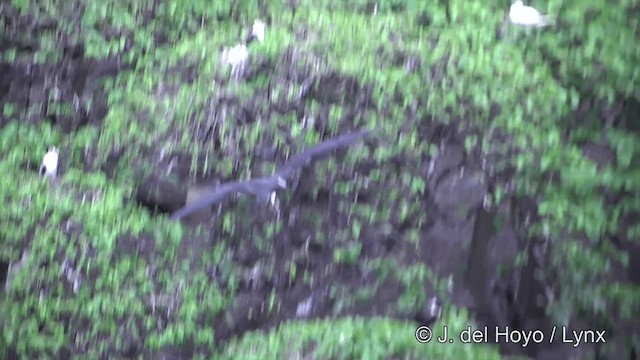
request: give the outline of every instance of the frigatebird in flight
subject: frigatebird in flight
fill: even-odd
[[[275,191],[278,189],[287,189],[287,179],[290,179],[298,169],[305,165],[309,160],[329,153],[339,148],[347,146],[355,142],[361,138],[369,134],[371,130],[363,129],[333,138],[323,142],[296,155],[275,171],[273,175],[249,180],[228,182],[218,186],[195,202],[188,204],[170,216],[170,220],[177,220],[203,208],[212,206],[223,200],[228,195],[233,193],[254,194],[258,200],[275,203]]]

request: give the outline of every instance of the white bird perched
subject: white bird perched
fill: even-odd
[[[223,62],[231,66],[231,75],[234,79],[238,78],[245,65],[248,58],[248,52],[247,48],[245,44],[238,44],[233,47],[229,48],[225,48],[222,53],[222,62]]]
[[[525,6],[521,0],[516,0],[510,7],[509,15],[509,19],[512,24],[528,27],[542,27],[550,25],[550,22],[547,15],[542,15],[539,11],[534,8],[529,6]]]
[[[255,19],[252,28],[251,34],[249,35],[249,39],[255,38],[261,43],[265,42],[264,41],[265,31],[265,26],[264,22],[259,19]],[[252,40],[248,40],[247,43],[251,41]]]
[[[247,46],[256,38],[261,44],[264,41],[265,25],[260,19],[255,19],[251,31],[244,43],[240,43],[230,48],[225,48],[222,53],[222,62],[223,62],[231,66],[231,75],[234,79],[238,79],[245,66],[248,59],[248,50]]]
[[[44,175],[50,179],[50,181],[54,181],[57,175],[58,166],[59,152],[56,147],[51,147],[48,152],[44,155],[41,166],[39,172],[40,175]]]

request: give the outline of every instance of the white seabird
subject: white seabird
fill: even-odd
[[[248,37],[250,38],[255,37],[261,44],[264,42],[265,30],[265,26],[264,22],[259,19],[255,19],[252,27],[252,31],[250,36]]]
[[[44,155],[41,166],[39,170],[39,174],[48,177],[50,181],[54,181],[57,175],[59,155],[59,150],[55,147],[51,147],[48,152]]]
[[[509,16],[509,20],[512,24],[521,26],[530,27],[542,27],[550,25],[549,19],[547,15],[543,15],[536,9],[530,6],[525,6],[521,0],[517,0],[510,6]]]
[[[222,62],[227,64],[231,66],[231,75],[234,79],[238,78],[245,65],[248,58],[248,52],[247,48],[245,44],[238,44],[233,47],[229,48],[225,48],[222,53]]]
[[[244,43],[239,43],[230,48],[225,48],[222,53],[222,62],[231,66],[231,75],[234,79],[238,79],[245,66],[248,59],[248,46],[252,41],[256,39],[261,43],[264,41],[265,25],[260,19],[255,19],[251,31]]]

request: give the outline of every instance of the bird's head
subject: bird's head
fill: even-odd
[[[277,179],[277,186],[283,189],[286,189],[287,187],[287,183],[285,179],[281,176],[278,176]]]
[[[58,148],[54,146],[51,146],[48,151],[52,153],[54,153],[58,154],[59,152]]]
[[[250,37],[257,39],[260,43],[264,43],[265,30],[265,26],[264,22],[259,19],[255,19],[253,24],[251,33]]]
[[[520,7],[524,6],[524,5],[522,0],[517,0],[511,5],[516,7]]]

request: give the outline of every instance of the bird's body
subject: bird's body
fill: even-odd
[[[246,44],[238,44],[232,47],[224,49],[222,53],[222,61],[227,64],[231,66],[232,70],[232,75],[235,76],[237,71],[244,66],[248,58],[248,50]]]
[[[509,20],[512,24],[521,26],[530,27],[542,27],[550,25],[549,16],[540,14],[540,12],[534,8],[530,6],[525,6],[521,0],[517,0],[510,6],[509,16]]]
[[[239,43],[232,47],[223,49],[221,59],[223,63],[231,66],[231,75],[234,79],[238,79],[245,66],[248,59],[248,45],[256,38],[261,44],[264,41],[265,25],[260,19],[256,19],[253,24],[252,29],[249,35],[246,39],[244,43]]]
[[[41,166],[39,170],[39,174],[48,177],[52,181],[54,181],[57,175],[59,155],[59,150],[55,147],[53,147],[44,155]]]
[[[273,175],[250,180],[229,182],[216,187],[210,192],[197,201],[186,205],[171,216],[170,219],[175,220],[180,219],[198,210],[208,206],[212,206],[223,200],[227,196],[233,193],[237,193],[252,194],[259,200],[268,202],[275,206],[278,202],[275,191],[279,189],[287,189],[287,184],[286,179],[290,178],[294,175],[295,171],[304,166],[306,162],[315,157],[326,154],[338,148],[346,146],[369,134],[370,130],[361,130],[344,135],[325,141],[293,157],[276,171]]]

